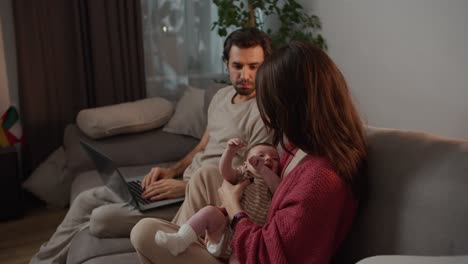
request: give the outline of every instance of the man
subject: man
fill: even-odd
[[[221,89],[213,98],[208,111],[208,124],[205,133],[197,146],[181,160],[169,168],[154,167],[144,178],[141,185],[144,189],[142,197],[154,200],[184,196],[188,180],[194,175],[200,175],[196,169],[211,165],[217,166],[229,138],[240,137],[250,144],[271,141],[271,135],[267,132],[259,114],[255,99],[255,74],[265,57],[271,53],[270,39],[264,34],[253,27],[235,31],[228,36],[224,44],[223,58],[229,72],[230,79],[233,85]],[[170,220],[177,210],[178,206],[171,206],[162,208],[143,214],[134,208],[127,206],[106,187],[98,187],[82,193],[75,199],[63,221],[49,241],[41,247],[38,253],[32,258],[31,263],[65,263],[69,245],[74,235],[84,228],[89,227],[90,233],[98,237],[128,237],[132,227],[143,217],[155,217]],[[191,210],[184,210],[184,218],[194,210],[193,201],[203,204],[207,201],[200,202],[188,191],[187,203]],[[196,191],[208,195],[217,191],[215,190]],[[210,178],[204,177],[204,181],[210,182]],[[175,179],[183,175],[183,180]],[[214,186],[219,186],[218,180]]]

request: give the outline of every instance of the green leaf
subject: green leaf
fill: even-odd
[[[320,19],[316,15],[305,12],[302,5],[297,0],[212,0],[218,9],[218,21],[213,22],[212,29],[218,28],[218,34],[222,37],[227,36],[227,29],[231,27],[245,27],[251,25],[249,8],[253,8],[262,11],[264,17],[272,17],[279,20],[279,24],[277,28],[273,29],[268,28],[266,32],[272,40],[272,44],[274,48],[281,46],[292,40],[299,40],[308,41],[315,44],[325,50],[327,49],[326,40],[318,33],[321,29],[321,24]],[[261,29],[265,25],[258,16],[260,12],[254,12],[254,20],[257,27]]]

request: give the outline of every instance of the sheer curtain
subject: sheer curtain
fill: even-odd
[[[217,9],[211,0],[196,0],[192,1],[178,0],[141,0],[142,12],[142,23],[146,77],[147,97],[160,96],[173,100],[177,99],[188,85],[200,88],[208,88],[214,81],[222,78],[224,66],[221,59],[223,39],[219,37],[215,31],[211,31],[212,22],[217,18]]]

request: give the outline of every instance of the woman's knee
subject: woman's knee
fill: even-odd
[[[148,239],[154,238],[155,232],[150,232],[151,229],[154,228],[154,220],[150,218],[145,218],[141,220],[132,228],[132,229],[130,233],[130,238],[131,242],[137,251],[141,251],[139,250],[147,243]]]

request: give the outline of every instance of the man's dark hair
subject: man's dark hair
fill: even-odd
[[[236,46],[240,48],[250,48],[255,47],[260,45],[263,49],[265,58],[269,56],[272,52],[271,41],[269,37],[263,32],[253,27],[239,29],[231,33],[226,39],[224,43],[223,57],[222,58],[225,62],[229,61],[229,53],[232,46]]]

